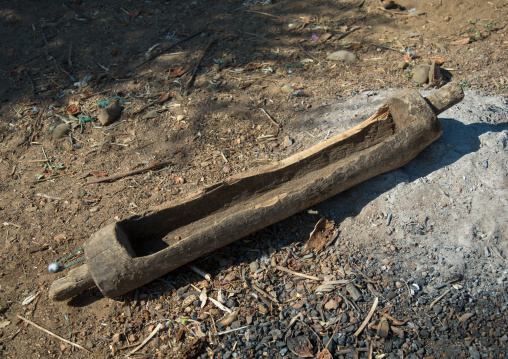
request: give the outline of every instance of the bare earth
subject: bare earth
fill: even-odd
[[[507,358],[508,206],[507,2],[500,0],[484,2],[465,0],[398,1],[393,9],[385,9],[378,0],[352,1],[165,1],[94,1],[45,2],[0,0],[0,218],[3,249],[0,253],[0,356],[16,358],[119,357],[126,355],[159,327],[152,340],[131,357],[298,357],[276,343],[300,332],[309,336],[317,354],[331,336],[352,336],[347,328],[338,329],[332,318],[346,318],[354,329],[365,319],[377,294],[381,303],[371,322],[378,325],[383,307],[395,318],[409,320],[384,338],[370,326],[354,341],[334,345],[331,356],[368,358],[367,345],[372,345],[374,356]],[[213,276],[209,283],[186,266],[121,298],[107,299],[94,289],[64,304],[49,301],[50,284],[69,270],[50,274],[47,265],[72,253],[93,233],[110,223],[187,194],[238,173],[294,154],[367,119],[385,100],[400,90],[416,88],[427,94],[434,86],[414,83],[414,69],[430,60],[439,58],[443,80],[461,83],[467,93],[463,102],[440,115],[444,134],[408,165],[364,183],[321,204],[192,263]],[[276,264],[298,272],[333,280],[352,279],[363,295],[357,311],[346,304],[350,294],[341,287],[323,294],[315,292],[317,283],[274,270]],[[314,225],[323,215],[341,230],[336,240],[320,254],[309,256],[301,253]],[[234,323],[219,324],[224,313],[209,301],[203,309],[181,298],[206,289],[208,297],[217,298],[220,288],[240,313]],[[172,161],[168,166],[108,183],[86,184],[91,178],[139,169],[156,161]],[[124,108],[120,118],[105,127],[96,121],[103,102],[118,99]],[[87,349],[89,354],[22,322],[19,315]],[[320,319],[312,317],[310,310],[333,299],[340,304]],[[356,55],[358,62],[327,60],[328,53],[344,49]],[[286,334],[281,339],[267,331],[249,340],[247,332],[267,324]],[[198,336],[207,343],[196,356],[182,352]],[[51,138],[55,127],[68,121],[73,129],[61,139]],[[278,306],[257,293],[252,284],[279,298]],[[213,338],[215,333],[247,325],[251,328]],[[308,320],[298,319],[292,330],[285,325],[301,311]],[[155,54],[182,39],[181,43],[154,59]],[[400,68],[408,48],[411,55],[407,68]],[[439,286],[458,275],[462,279],[445,287]],[[449,288],[450,292],[431,308],[430,304]],[[202,55],[193,84],[188,82]],[[256,348],[269,333],[271,339]],[[396,348],[401,337],[407,341]]]

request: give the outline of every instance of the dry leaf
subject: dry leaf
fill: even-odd
[[[313,347],[309,339],[305,336],[300,336],[293,338],[287,338],[287,346],[290,351],[296,355],[302,357],[313,357]]]
[[[470,37],[466,37],[468,38],[465,38],[451,42],[450,44],[455,45],[464,45],[469,43],[470,41]]]
[[[206,344],[206,340],[200,339],[195,338],[184,348],[180,356],[178,357],[181,359],[189,359],[198,357],[205,349]]]
[[[240,308],[237,307],[233,312],[225,316],[220,322],[222,325],[227,326],[228,326],[236,320],[238,316]]]
[[[171,69],[168,76],[171,77],[179,77],[186,73],[186,72],[190,70],[190,67],[176,67],[178,68]]]
[[[66,108],[67,113],[69,113],[71,115],[76,115],[80,113],[80,109],[78,105],[74,104],[70,105]]]
[[[388,335],[390,330],[390,326],[386,317],[382,317],[378,325],[377,334],[378,336],[382,338],[386,338]]]
[[[103,171],[90,171],[90,174],[94,176],[95,177],[103,177],[108,176],[108,173]]]
[[[132,11],[127,15],[132,19],[136,17],[141,13],[141,9],[137,9]]]
[[[179,330],[175,336],[175,341],[177,342],[181,341],[184,337],[185,333],[185,330],[183,326],[182,326]]]
[[[319,37],[319,42],[322,43],[329,39],[332,35],[331,33],[327,33],[323,34],[323,35]]]
[[[199,298],[201,301],[201,310],[206,305],[208,297],[207,296],[207,292],[206,288],[203,288],[202,292],[200,294]]]
[[[467,321],[469,319],[474,316],[474,313],[467,313],[463,314],[459,319],[458,318],[459,322],[463,323]]]
[[[262,67],[262,63],[250,62],[242,69],[245,71],[250,70],[257,69]]]
[[[325,217],[322,217],[317,223],[311,233],[305,249],[303,253],[305,253],[312,249],[317,253],[330,244],[336,237],[338,233],[338,229],[335,228],[335,223],[332,221],[327,221]]]
[[[329,351],[329,350],[325,348],[317,355],[316,359],[333,359],[333,357]]]
[[[168,100],[170,96],[169,95],[168,93],[164,93],[155,101],[158,103],[162,103]]]
[[[61,234],[56,235],[54,238],[55,241],[60,244],[61,242],[62,241],[66,239],[66,235],[65,233],[61,233]]]
[[[411,56],[410,54],[406,52],[404,56],[404,60],[407,61],[405,62],[409,64],[411,60]]]
[[[432,62],[432,61],[436,61],[440,66],[444,63],[447,62],[445,61],[447,60],[442,57],[437,56],[435,57],[429,57],[429,59],[428,60]]]

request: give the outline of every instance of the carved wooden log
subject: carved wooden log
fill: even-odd
[[[416,91],[403,91],[387,101],[372,117],[355,127],[281,161],[237,175],[178,201],[173,201],[159,207],[125,219],[99,230],[85,242],[86,264],[75,270],[70,271],[66,277],[56,280],[50,290],[50,297],[55,300],[65,300],[95,285],[108,297],[119,296],[147,283],[203,255],[301,211],[375,176],[395,169],[404,165],[440,136],[442,130],[436,115],[462,100],[464,96],[461,86],[452,83],[431,94],[425,99]]]

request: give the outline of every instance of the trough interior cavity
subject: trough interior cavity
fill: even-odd
[[[258,204],[283,195],[296,188],[300,188],[324,171],[331,170],[355,157],[365,150],[383,141],[398,130],[387,107],[383,107],[370,118],[357,126],[279,162],[255,169],[244,174],[237,175],[217,184],[207,188],[199,194],[168,203],[155,210],[146,212],[126,219],[119,224],[129,236],[129,241],[137,257],[141,257],[158,252],[180,241],[184,241],[192,234],[200,231],[206,226],[213,226],[225,216],[231,215],[248,206],[252,208]]]

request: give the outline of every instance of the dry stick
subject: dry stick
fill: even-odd
[[[210,274],[195,266],[191,265],[190,264],[189,268],[196,273],[204,278],[209,281],[212,279]]]
[[[128,357],[140,349],[149,342],[152,338],[163,326],[162,322],[161,324],[160,322],[157,326],[143,342],[137,347],[132,351],[125,356]]]
[[[320,60],[309,53],[299,44],[299,46],[305,54],[306,54],[320,63],[322,61]]]
[[[91,353],[91,351],[77,344],[63,338],[56,334],[55,334],[48,330],[25,318],[19,315],[17,315],[18,318],[33,326],[42,331],[66,343],[70,345],[86,351],[90,353]]]
[[[355,27],[351,29],[351,30],[341,34],[336,37],[335,36],[335,40],[338,40],[343,38],[347,36],[357,30],[361,28],[358,26]]]
[[[58,197],[49,195],[42,193],[37,193],[36,195],[40,197],[41,197],[52,200],[62,200],[63,198]]]
[[[156,161],[143,168],[131,171],[120,173],[114,175],[90,180],[85,183],[86,184],[90,184],[102,182],[107,182],[112,181],[129,176],[142,173],[151,170],[166,166],[167,165],[172,163],[171,161],[163,162]]]
[[[36,89],[34,83],[27,73],[26,74],[26,70],[24,73],[30,83],[30,84],[32,88],[32,92],[35,93],[36,91]]]
[[[356,337],[361,333],[372,317],[377,307],[378,303],[378,297],[376,297],[372,306],[367,316],[362,324],[359,328],[354,334]]]
[[[272,123],[278,127],[280,127],[280,126],[274,119],[265,109],[261,108],[259,108],[270,120]]]
[[[298,276],[308,279],[319,281],[322,281],[322,278],[317,277],[300,273],[296,272],[281,266],[277,265],[276,264],[275,268],[281,271],[282,271]]]
[[[257,11],[251,10],[244,10],[244,12],[254,13],[267,16],[278,18],[279,16],[271,14],[264,12]]]
[[[373,352],[373,348],[372,341],[369,342],[368,351],[368,359],[372,359]]]
[[[79,15],[87,20],[91,20],[93,19],[89,16],[85,14],[79,10],[75,8],[66,2],[65,1],[63,5],[69,8],[74,11]]]
[[[153,55],[149,58],[140,64],[135,67],[134,70],[139,68],[140,67],[153,60],[180,44],[189,40],[199,35],[205,31],[200,31],[195,33],[163,49],[159,52],[157,54]]]
[[[279,304],[279,301],[268,293],[262,289],[253,284],[251,284],[252,288],[269,299],[273,302],[277,304]]]
[[[192,87],[194,83],[197,71],[202,61],[208,50],[215,41],[215,40],[216,39],[212,38],[207,45],[203,51],[203,52],[200,57],[197,64],[195,66],[190,79],[189,80],[186,85],[188,87]]]
[[[451,291],[451,288],[448,289],[442,294],[433,301],[430,305],[428,309],[429,310],[431,310],[434,305],[438,302],[447,294]]]
[[[229,313],[230,314],[232,313],[231,309],[230,309],[222,304],[217,300],[216,300],[213,298],[209,297],[208,299],[219,308],[224,311]]]

